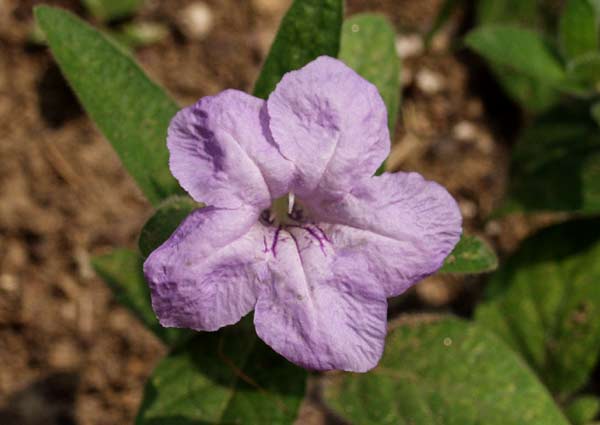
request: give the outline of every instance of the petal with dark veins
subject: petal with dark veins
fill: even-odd
[[[227,90],[217,95],[205,97],[195,104],[179,112],[172,121],[169,128],[167,144],[170,152],[170,169],[181,185],[196,201],[223,208],[238,208],[248,205],[263,209],[269,206],[272,198],[280,196],[287,190],[294,166],[280,154],[270,135],[264,114],[264,101],[236,90]]]
[[[144,272],[151,289],[153,307],[161,324],[167,327],[180,327],[203,331],[212,331],[237,322],[254,308],[261,283],[267,274],[267,249],[260,249],[265,246],[265,241],[273,239],[273,229],[265,227],[258,223],[256,210],[227,210],[207,207],[192,212],[168,240],[148,257],[144,264]]]
[[[328,241],[315,237],[318,233],[299,228],[294,228],[280,235],[275,261],[271,263],[270,281],[261,292],[256,306],[254,320],[258,336],[276,351],[291,361],[308,369],[321,370],[339,369],[348,371],[363,372],[375,367],[383,352],[386,329],[387,303],[383,289],[363,273],[365,266],[357,261],[339,268],[338,254]]]

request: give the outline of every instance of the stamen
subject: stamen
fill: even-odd
[[[295,198],[295,194],[292,192],[289,193],[288,204],[288,214],[291,214],[293,210],[294,206]]]

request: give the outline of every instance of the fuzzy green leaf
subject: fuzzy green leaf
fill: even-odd
[[[496,269],[498,264],[498,260],[492,248],[483,240],[475,236],[467,236],[463,235],[451,254],[447,257],[440,272],[465,274],[482,273],[492,271]]]
[[[280,27],[254,89],[254,95],[261,98],[267,98],[285,73],[302,67],[319,56],[326,55],[337,58],[340,44],[340,36],[343,18],[343,0],[295,0],[282,21]]]
[[[482,25],[498,24],[502,23],[521,24],[535,26],[539,19],[538,0],[479,0],[476,4],[476,8],[477,22]]]
[[[566,408],[565,413],[573,425],[590,425],[590,423],[600,412],[600,399],[596,396],[581,396],[570,402]]]
[[[395,48],[395,31],[387,19],[382,16],[374,14],[357,14],[346,20],[343,25],[340,51],[338,57],[358,73],[377,87],[385,103],[388,113],[388,125],[393,138],[400,100],[400,76],[401,64]]]
[[[499,213],[547,211],[581,212],[588,214],[600,211],[600,134],[597,126],[590,118],[588,107],[580,111],[572,105],[548,113],[540,118],[523,133],[513,152],[511,167],[511,182],[509,188],[507,201]]]
[[[560,90],[563,84],[564,72],[561,64],[548,46],[538,34],[532,30],[504,24],[495,24],[491,17],[487,17],[484,22],[490,19],[490,23],[480,27],[468,34],[466,38],[466,44],[486,59],[490,64],[492,71],[509,96],[513,98],[527,109],[534,112],[541,112],[548,109],[557,103],[560,98]],[[499,14],[505,17],[496,16],[497,22],[516,22],[503,15],[508,11],[520,10],[513,0],[497,2],[493,0],[488,2],[490,15]],[[522,20],[536,11],[527,9],[523,11]],[[523,6],[534,7],[536,2],[522,2],[518,0]],[[495,6],[502,6],[506,9],[496,10]]]
[[[139,238],[138,245],[141,253],[144,258],[169,238],[183,220],[194,210],[203,206],[197,203],[188,197],[176,196],[167,199],[161,204],[157,208],[153,215],[148,220],[143,227]]]
[[[119,302],[132,311],[141,321],[147,327],[168,345],[172,345],[188,337],[190,332],[172,328],[163,328],[159,323],[153,311],[151,306],[149,289],[142,272],[142,259],[138,253],[127,249],[117,249],[110,253],[92,258],[92,265],[100,277],[109,285]]]
[[[525,76],[538,80],[547,84],[558,84],[564,79],[564,71],[561,64],[552,51],[539,34],[531,30],[509,25],[490,25],[477,28],[466,35],[465,41],[468,46],[494,65],[499,65],[505,67]]]
[[[568,425],[566,421],[547,391],[521,359],[501,341],[480,327],[455,319],[448,318],[432,323],[405,323],[396,328],[389,334],[385,353],[378,367],[367,374],[342,374],[329,378],[324,391],[325,401],[335,412],[354,425],[395,425],[399,424],[438,425]]]
[[[168,170],[168,153],[165,140],[168,124],[178,110],[177,106],[158,85],[151,81],[131,57],[100,33],[70,13],[60,9],[40,5],[34,10],[37,22],[46,35],[51,50],[62,71],[90,116],[119,155],[125,167],[151,202],[156,204],[169,195],[181,193],[179,186]]]
[[[600,53],[588,53],[573,60],[567,64],[567,76],[570,83],[580,87],[580,90],[584,92],[591,93],[600,91]]]
[[[538,373],[540,377],[557,397],[564,399],[584,385],[596,363],[600,352],[600,263],[600,219],[576,221],[553,226],[526,240],[518,251],[492,278],[488,287],[487,302],[480,304],[476,311],[476,320],[495,332],[520,353]]]
[[[147,383],[142,404],[136,423],[140,425],[245,424],[251,425],[278,424],[293,424],[305,392],[306,371],[294,365],[275,353],[255,336],[250,320],[246,319],[239,325],[226,328],[218,332],[202,334],[178,349],[160,362]]]
[[[507,94],[524,108],[533,113],[542,113],[558,103],[561,97],[561,92],[554,87],[539,80],[520,73],[506,66],[495,65],[490,69]]]
[[[598,48],[598,35],[595,12],[594,8],[588,0],[567,0],[564,10],[560,18],[559,29],[559,43],[564,57],[568,59],[572,59],[590,52],[595,52]]]
[[[595,102],[590,108],[590,115],[594,121],[599,127],[600,125],[600,102]]]

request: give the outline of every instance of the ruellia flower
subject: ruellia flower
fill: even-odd
[[[258,336],[280,354],[298,365],[315,370],[337,369],[361,372],[373,368],[381,357],[386,333],[387,298],[399,295],[420,280],[438,270],[461,236],[461,218],[456,202],[443,187],[414,173],[373,174],[389,153],[390,143],[385,106],[376,88],[339,60],[322,56],[301,69],[286,74],[266,101],[232,89],[204,99],[178,113],[170,124],[167,140],[171,172],[193,199],[208,205],[190,214],[167,241],[148,257],[143,268],[151,289],[153,307],[162,325],[210,332],[237,322],[254,309],[254,323]]]

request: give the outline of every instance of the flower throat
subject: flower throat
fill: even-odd
[[[269,209],[264,210],[261,215],[261,220],[264,224],[276,226],[281,226],[297,224],[302,221],[303,221],[304,217],[302,205],[297,201],[293,192],[291,192],[273,201],[273,202]]]

